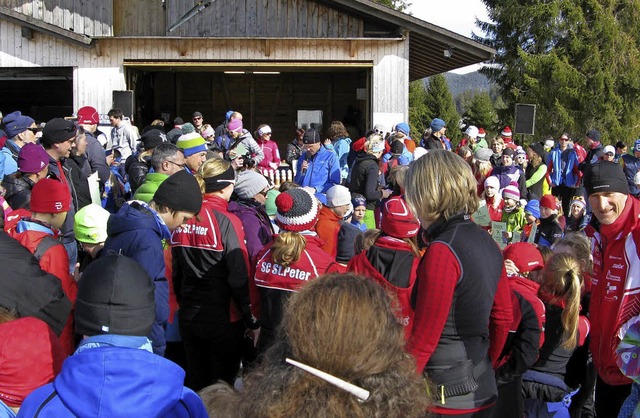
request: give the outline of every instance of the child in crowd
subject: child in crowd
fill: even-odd
[[[562,237],[563,234],[562,229],[557,220],[558,214],[558,203],[555,196],[548,194],[540,198],[540,222],[538,226],[534,242],[540,246],[551,247],[555,241]]]
[[[540,224],[538,220],[540,217],[540,205],[539,201],[534,199],[529,201],[524,207],[525,219],[526,223],[523,227],[522,241],[527,241],[532,234],[534,224],[536,227]]]
[[[364,217],[366,210],[366,199],[360,194],[356,193],[352,193],[351,196],[352,198],[353,212],[351,220],[351,224],[352,224],[359,228],[363,232],[367,230],[367,226],[364,222]]]
[[[499,181],[497,177],[493,176],[488,176],[484,182],[484,191],[482,196],[486,203],[491,220],[498,222],[502,220],[504,204],[504,202],[499,192]]]
[[[511,184],[503,189],[502,196],[504,203],[502,217],[501,221],[507,223],[507,232],[509,241],[513,238],[513,232],[522,232],[523,228],[526,223],[525,219],[524,210],[520,203],[520,193],[518,187],[515,185]]]
[[[584,197],[580,196],[575,196],[572,200],[570,208],[570,213],[566,221],[565,232],[576,232],[583,231],[589,223],[591,216],[586,213],[586,203]]]

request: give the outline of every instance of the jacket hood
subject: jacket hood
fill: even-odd
[[[180,367],[162,357],[143,350],[132,348],[106,347],[87,350],[69,357],[65,362],[62,371],[53,383],[54,387],[65,406],[78,417],[115,417],[132,414],[134,410],[136,416],[171,416],[170,412],[183,396],[185,373]]]
[[[126,202],[117,213],[110,216],[107,226],[108,235],[114,235],[129,231],[148,229],[154,231],[160,236],[162,235],[160,226],[152,212],[135,202]]]
[[[371,160],[377,163],[378,162],[378,158],[377,158],[372,154],[370,154],[365,152],[361,152],[363,153],[359,153],[356,158],[356,162],[361,162],[367,160]]]

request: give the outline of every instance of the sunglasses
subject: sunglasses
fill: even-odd
[[[37,127],[35,128],[27,128],[27,130],[28,130],[35,134],[41,131],[41,128]]]

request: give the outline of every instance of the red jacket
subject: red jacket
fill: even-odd
[[[618,333],[621,327],[630,319],[640,314],[640,202],[629,195],[624,209],[616,221],[611,225],[601,225],[599,237],[592,237],[592,248],[594,248],[594,269],[596,273],[592,281],[592,293],[590,309],[591,333],[590,349],[593,355],[593,360],[599,375],[608,385],[621,385],[633,382],[621,373],[616,363],[615,351],[620,341]]]
[[[60,243],[49,248],[42,256],[39,261],[42,269],[47,272],[54,275],[60,279],[62,288],[72,305],[72,310],[65,326],[60,336],[60,340],[66,355],[72,355],[75,349],[74,341],[73,312],[77,295],[77,284],[73,278],[69,273],[69,262],[68,255],[64,246]],[[42,240],[47,236],[52,236],[45,232],[33,230],[28,230],[18,233],[14,231],[13,237],[17,240],[33,254]]]
[[[538,296],[538,291],[540,287],[540,284],[528,279],[518,276],[513,276],[508,278],[511,289],[519,294],[529,302],[536,314],[541,331],[545,329],[546,316],[545,311],[545,306],[542,300]],[[544,333],[542,333],[540,337],[540,348],[544,342]]]
[[[409,282],[407,287],[399,287],[390,282],[390,278],[383,275],[369,260],[367,251],[363,251],[352,258],[347,266],[347,270],[360,274],[372,279],[394,294],[399,305],[397,310],[400,322],[405,326],[405,340],[409,339],[413,325],[414,311],[411,305],[411,296],[416,280],[416,273],[420,258],[414,256],[412,265],[410,267],[410,273]],[[374,246],[389,250],[398,251],[411,252],[410,246],[404,241],[389,237],[381,237],[375,242]],[[388,262],[385,268],[387,272],[393,272]]]
[[[332,261],[337,254],[337,245],[338,235],[340,228],[340,222],[342,219],[329,208],[325,206],[323,206],[318,215],[318,221],[315,228],[319,238],[324,242],[321,247],[326,252],[331,255]]]

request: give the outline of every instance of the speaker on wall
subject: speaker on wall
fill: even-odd
[[[514,134],[520,134],[533,135],[535,128],[535,121],[536,105],[530,104],[516,104],[515,111],[515,121]]]
[[[124,116],[132,119],[134,109],[133,96],[133,91],[112,91],[113,108],[118,108],[122,110]]]

